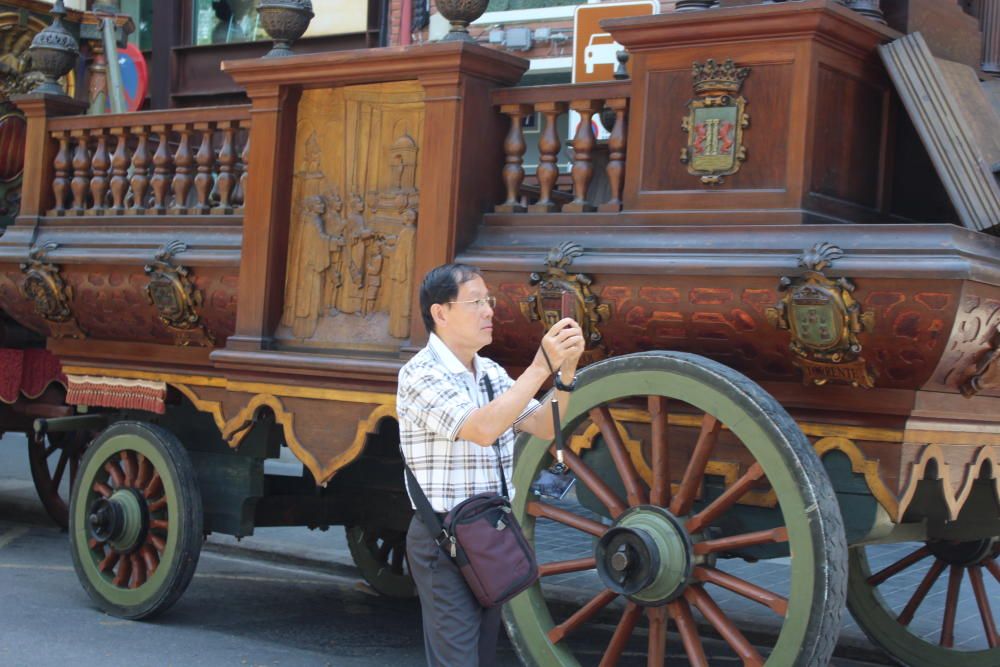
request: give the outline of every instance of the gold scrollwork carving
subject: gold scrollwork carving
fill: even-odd
[[[187,250],[188,246],[180,240],[174,240],[162,246],[151,263],[144,266],[144,271],[151,278],[145,289],[149,303],[156,307],[160,320],[174,334],[175,344],[183,346],[195,345],[202,346],[210,346],[214,344],[214,337],[201,320],[196,308],[200,307],[203,301],[202,292],[196,288],[190,276],[190,270],[183,266],[171,263],[174,256]]]
[[[566,241],[549,251],[545,261],[546,269],[543,273],[531,273],[530,284],[536,288],[535,294],[528,297],[520,303],[522,313],[529,321],[539,321],[546,330],[564,317],[571,317],[577,321],[583,330],[588,349],[603,348],[603,337],[597,325],[610,319],[610,307],[606,304],[600,304],[590,288],[593,281],[588,275],[580,273],[570,274],[569,267],[575,258],[583,254],[583,247],[571,241]]]
[[[69,304],[73,295],[72,288],[64,283],[58,265],[45,261],[49,252],[59,247],[58,243],[51,241],[30,249],[28,261],[19,265],[25,277],[20,287],[20,291],[23,297],[32,301],[35,312],[48,322],[51,338],[83,338],[87,335],[79,326]]]
[[[996,363],[1000,356],[1000,329],[996,329],[992,336],[989,347],[976,363],[971,375],[960,387],[961,392],[966,398],[970,398],[985,390],[991,390],[1000,388],[1000,363]]]
[[[874,329],[874,313],[862,313],[860,305],[852,295],[856,288],[852,281],[844,277],[833,279],[827,277],[822,270],[844,255],[840,248],[828,243],[818,243],[799,259],[799,265],[807,269],[801,277],[782,277],[777,290],[785,294],[776,306],[766,310],[766,315],[771,325],[791,332],[790,350],[795,354],[794,363],[804,371],[803,380],[805,384],[823,385],[830,381],[841,382],[867,388],[873,387],[875,379],[864,358],[860,356],[862,347],[856,334]]]
[[[746,110],[747,100],[738,94],[750,71],[750,67],[737,67],[731,58],[720,64],[709,58],[704,65],[695,61],[692,70],[694,91],[697,96],[688,102],[689,113],[682,121],[682,130],[688,134],[688,145],[681,150],[680,161],[687,165],[689,173],[700,176],[704,185],[720,185],[723,181],[723,177],[738,172],[747,157],[747,151],[743,143],[744,130],[749,127],[750,120]]]

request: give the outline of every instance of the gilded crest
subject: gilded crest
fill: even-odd
[[[145,289],[149,303],[157,308],[159,318],[174,334],[176,344],[184,346],[192,345],[211,346],[214,342],[214,337],[201,321],[196,309],[202,305],[202,293],[195,286],[186,267],[173,265],[172,259],[175,255],[187,250],[189,246],[178,240],[174,240],[161,247],[151,264],[145,266],[144,271],[151,278]]]
[[[749,126],[749,117],[746,111],[747,102],[739,93],[743,83],[751,71],[748,67],[737,67],[731,58],[721,65],[709,58],[704,64],[695,62],[692,70],[696,97],[688,102],[689,113],[682,121],[682,128],[688,135],[688,143],[681,153],[681,162],[687,165],[689,173],[701,176],[702,184],[717,185],[723,183],[723,177],[738,172],[748,155],[743,143],[744,130]]]
[[[873,313],[862,313],[860,305],[854,298],[855,285],[847,278],[829,279],[822,270],[844,255],[842,250],[832,244],[820,243],[800,257],[799,264],[807,269],[803,277],[782,277],[778,290],[785,294],[776,307],[767,309],[768,320],[776,328],[789,330],[791,334],[790,350],[795,354],[794,363],[803,370],[805,383],[820,385],[833,381],[869,388],[874,386],[874,378],[861,354],[862,347],[855,334],[875,329]]]
[[[602,347],[603,337],[597,325],[610,319],[610,307],[606,304],[599,304],[596,296],[589,290],[593,280],[584,273],[570,274],[569,267],[575,258],[583,254],[583,247],[571,241],[566,241],[549,251],[545,261],[546,271],[542,273],[532,273],[529,280],[531,285],[536,287],[536,293],[528,297],[520,304],[523,315],[530,321],[539,321],[546,330],[564,317],[571,317],[579,323],[586,338],[588,349]]]
[[[64,283],[58,266],[46,261],[49,252],[59,247],[58,243],[50,241],[31,249],[29,253],[29,261],[19,266],[25,277],[19,289],[23,297],[32,301],[35,312],[49,323],[50,335],[54,338],[82,338],[86,335],[80,328],[71,310],[72,288]]]

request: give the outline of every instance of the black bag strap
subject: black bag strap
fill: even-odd
[[[499,436],[492,446],[492,448],[496,456],[501,483],[501,492],[504,497],[509,499],[509,492],[504,470],[500,448],[500,441]],[[494,394],[492,386],[488,376],[484,374],[483,379],[484,379],[488,397],[491,403],[494,399]]]

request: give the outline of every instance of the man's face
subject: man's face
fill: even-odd
[[[481,276],[476,276],[460,284],[458,293],[454,301],[463,303],[443,304],[447,311],[447,329],[455,337],[477,350],[492,343],[492,326],[493,310],[488,304],[479,305],[474,301],[489,296],[489,291]]]

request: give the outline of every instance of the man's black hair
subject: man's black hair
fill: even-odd
[[[456,299],[461,284],[482,275],[478,267],[459,263],[449,263],[432,269],[424,278],[420,289],[420,302],[422,318],[428,333],[434,333],[435,325],[431,310],[431,306],[435,304],[442,304]]]

